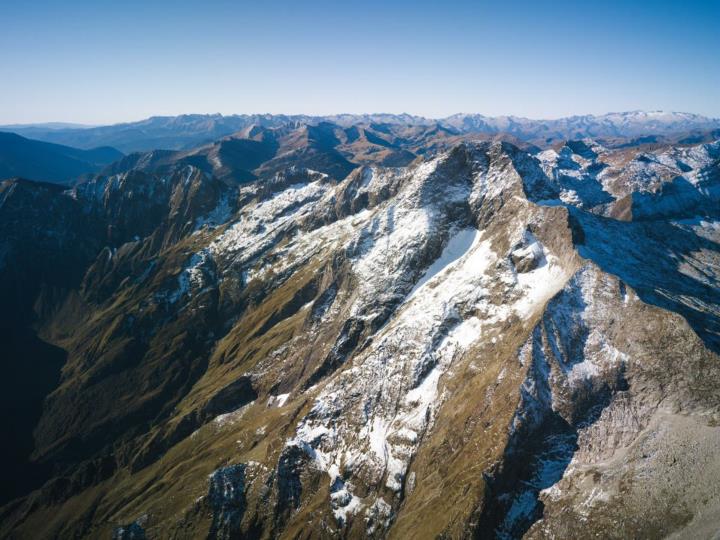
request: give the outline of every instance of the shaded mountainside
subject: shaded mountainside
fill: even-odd
[[[5,366],[47,362],[47,378],[29,382],[23,373],[12,379],[27,386],[26,430],[6,458],[21,471],[4,494],[0,534],[15,538],[92,537],[141,538],[411,538],[545,538],[582,536],[625,537],[705,536],[720,527],[719,462],[720,426],[720,144],[612,149],[591,139],[568,141],[534,155],[506,141],[463,142],[456,131],[436,125],[406,125],[402,134],[379,125],[340,127],[338,117],[333,124],[257,127],[193,150],[131,155],[101,174],[70,189],[13,179],[0,185],[0,284],[4,307],[3,332],[24,338]],[[425,160],[412,145],[414,138],[443,141]],[[47,352],[29,355],[31,343]]]
[[[84,150],[25,138],[15,134],[0,131],[0,180],[15,177],[23,177],[39,181],[66,184],[84,174],[99,172],[104,167],[122,157],[122,153],[111,147],[101,147]]]

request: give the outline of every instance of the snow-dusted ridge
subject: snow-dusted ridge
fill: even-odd
[[[84,409],[84,414],[109,430],[122,428],[117,402],[143,410],[164,394],[148,434],[125,433],[107,452],[123,476],[92,487],[97,515],[126,534],[233,537],[284,536],[375,538],[423,536],[452,538],[487,533],[500,538],[573,537],[566,524],[582,523],[587,533],[656,537],[655,523],[679,532],[720,508],[713,455],[717,446],[720,325],[719,144],[618,150],[585,138],[533,155],[505,142],[467,142],[406,167],[361,167],[341,179],[300,167],[284,170],[264,180],[233,185],[187,165],[157,177],[138,170],[92,180],[60,196],[102,225],[116,244],[100,250],[83,278],[81,291],[59,307],[48,303],[49,333],[87,312],[88,330],[75,342],[61,390],[51,396],[46,415],[69,411],[93,391],[115,396],[115,383],[125,383],[122,399],[108,400],[106,410]],[[46,431],[61,424],[73,446],[90,430],[82,416],[45,417]],[[5,264],[17,248],[9,235],[1,244]],[[682,503],[681,513],[667,494],[669,485]],[[85,494],[69,503],[73,511],[84,504]],[[56,509],[68,514],[59,495]]]
[[[277,276],[277,284],[291,279],[295,270],[320,260],[342,257],[349,289],[333,290],[331,295],[302,303],[302,312],[313,317],[313,331],[342,317],[360,327],[363,337],[355,348],[347,349],[348,335],[340,333],[328,355],[334,359],[332,375],[314,382],[308,412],[299,417],[281,452],[280,463],[296,463],[303,454],[310,470],[323,475],[330,487],[327,501],[338,531],[362,518],[368,536],[393,525],[401,502],[418,484],[413,464],[448,399],[447,383],[475,362],[476,351],[505,343],[507,327],[526,327],[532,334],[517,352],[517,368],[526,373],[519,404],[506,430],[511,445],[565,414],[570,397],[621,373],[634,361],[629,351],[606,331],[606,306],[618,302],[605,274],[606,255],[575,242],[574,236],[594,238],[594,228],[611,216],[628,192],[650,193],[682,176],[692,188],[689,197],[713,198],[717,144],[677,150],[663,150],[632,160],[621,169],[613,152],[587,139],[531,157],[504,143],[467,144],[408,169],[365,168],[341,182],[310,174],[306,181],[289,183],[246,204],[228,223],[218,227],[210,245],[192,256],[180,276],[175,301],[213,282],[207,268],[217,268],[218,277],[241,275],[243,285]],[[532,457],[533,475],[522,490],[505,493],[507,504],[486,520],[495,519],[498,535],[509,535],[533,522],[539,499],[562,480],[584,426],[547,434],[546,444]],[[712,286],[693,261],[715,256],[699,250],[677,269]],[[303,392],[294,390],[268,396],[266,408],[287,409]],[[714,220],[678,217],[676,226],[712,235]],[[637,295],[623,285],[622,306],[637,302]],[[291,343],[278,350],[277,359],[290,357],[294,350]],[[497,376],[497,385],[508,380],[508,366]],[[635,167],[642,169],[629,180],[622,176]],[[636,211],[645,211],[641,198]]]

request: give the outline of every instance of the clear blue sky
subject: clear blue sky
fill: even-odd
[[[492,0],[458,1],[317,1],[51,0],[0,0],[0,123],[59,121],[99,124],[181,113],[270,113],[403,112],[435,117],[461,112],[477,112],[489,115],[511,114],[537,118],[638,109],[660,109],[693,112],[720,117],[720,0],[564,2]]]

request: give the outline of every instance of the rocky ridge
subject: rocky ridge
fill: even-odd
[[[31,249],[41,241],[84,257],[53,284],[43,274],[14,277],[28,292],[16,301],[39,338],[67,351],[58,386],[47,395],[35,433],[34,461],[54,466],[43,487],[3,507],[2,532],[16,536],[214,537],[573,537],[568,524],[582,522],[584,530],[618,538],[700,534],[718,526],[718,466],[713,451],[719,439],[720,261],[720,143],[642,151],[607,148],[588,138],[532,155],[506,142],[464,142],[435,157],[403,167],[362,166],[342,178],[298,167],[282,168],[265,181],[236,185],[183,161],[161,170],[130,170],[101,176],[50,196],[64,220],[48,225],[45,239],[22,242],[23,182],[4,182],[0,207],[4,239],[4,262],[41,256]]]

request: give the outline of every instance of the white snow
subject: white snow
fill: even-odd
[[[417,291],[426,283],[437,275],[441,275],[444,271],[476,245],[480,238],[480,232],[474,228],[467,228],[459,231],[452,236],[443,250],[439,258],[434,261],[427,270],[408,295],[408,299],[412,298]]]
[[[248,404],[233,411],[216,416],[213,420],[214,425],[219,428],[229,425],[235,424],[239,420],[244,416],[249,407]]]
[[[608,342],[605,336],[593,329],[587,339],[585,346],[585,357],[583,361],[573,364],[568,375],[568,381],[571,386],[576,386],[581,382],[592,378],[613,367],[626,363],[629,359],[628,355],[620,351]],[[592,315],[588,314],[584,318],[589,319]],[[591,322],[588,326],[593,326]]]
[[[284,406],[285,403],[291,394],[287,393],[285,394],[281,394],[274,396],[270,396],[268,400],[268,407],[274,406],[279,408]]]
[[[185,295],[202,288],[204,284],[204,279],[202,267],[206,264],[209,256],[208,249],[204,249],[192,255],[188,263],[178,276],[178,288],[168,296],[169,301],[173,303]]]
[[[336,504],[339,506],[333,508],[333,513],[335,517],[341,524],[347,521],[348,514],[353,515],[357,514],[364,506],[360,498],[351,494],[345,489],[344,490],[337,492],[331,494],[331,502]]]
[[[543,250],[543,259],[538,267],[531,271],[517,274],[517,281],[522,293],[521,298],[515,303],[514,308],[521,318],[527,319],[544,303],[560,291],[569,277],[567,271],[559,262],[557,258]]]
[[[450,332],[450,337],[456,340],[462,348],[466,348],[479,338],[481,330],[482,324],[478,318],[473,316],[467,319],[462,322]]]
[[[371,450],[381,459],[385,460],[387,456],[386,440],[388,427],[386,422],[383,418],[378,416],[373,419],[372,427],[368,434],[369,445]]]

